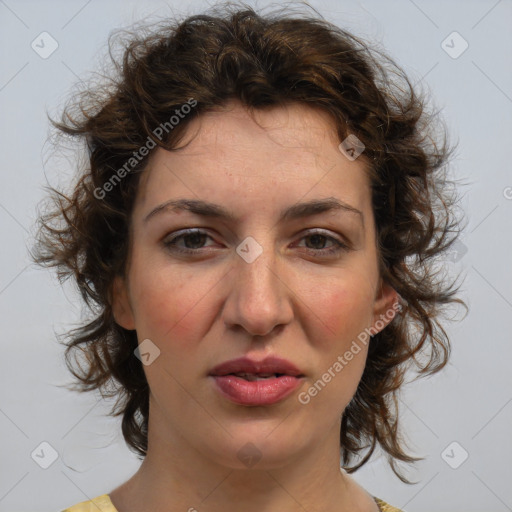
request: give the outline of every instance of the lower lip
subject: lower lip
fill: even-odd
[[[218,390],[226,397],[237,404],[254,406],[263,405],[270,405],[279,402],[288,396],[296,390],[302,382],[302,378],[287,375],[283,376],[254,381],[248,381],[240,377],[233,375],[227,375],[225,376],[213,376]]]

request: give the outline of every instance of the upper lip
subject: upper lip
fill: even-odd
[[[230,374],[245,373],[257,375],[260,374],[283,374],[293,376],[302,376],[301,371],[294,365],[290,362],[284,359],[272,356],[259,361],[254,360],[247,357],[243,357],[227,361],[214,367],[210,373],[213,376],[222,376]]]

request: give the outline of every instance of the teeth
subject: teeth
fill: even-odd
[[[258,375],[243,373],[237,373],[236,376],[243,378],[249,381],[253,381],[262,380],[270,378],[274,378],[277,377],[277,374],[258,374]]]

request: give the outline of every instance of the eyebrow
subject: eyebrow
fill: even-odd
[[[159,205],[150,212],[144,219],[145,223],[155,216],[165,212],[188,211],[199,216],[213,218],[226,221],[235,222],[237,217],[228,210],[217,204],[201,200],[191,199],[173,199]],[[362,212],[356,208],[334,197],[323,199],[316,199],[301,203],[295,204],[281,211],[279,219],[279,222],[294,220],[333,211],[342,211],[355,214],[359,217],[364,228],[364,216]]]

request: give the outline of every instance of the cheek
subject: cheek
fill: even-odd
[[[366,338],[362,339],[361,334],[370,323],[372,306],[371,294],[368,288],[341,286],[341,285],[324,291],[314,297],[314,308],[324,328],[321,336],[315,335],[316,350],[318,350],[317,369],[299,398],[305,401],[311,400],[312,407],[317,409],[319,415],[324,415],[329,418],[338,418],[355,394],[365,367],[368,347]]]
[[[359,283],[343,281],[335,283],[321,289],[317,288],[311,292],[309,303],[312,310],[316,312],[323,326],[325,334],[330,340],[335,339],[339,342],[347,341],[361,332],[366,327],[370,327],[373,309],[372,294],[368,286]]]
[[[172,348],[182,352],[193,348],[188,340],[193,339],[196,335],[209,320],[212,310],[211,300],[216,296],[211,290],[215,283],[214,279],[210,280],[205,277],[198,281],[193,274],[182,269],[160,268],[158,266],[146,265],[141,268],[134,265],[132,295],[135,299],[134,308],[135,322],[139,339],[148,338],[154,340],[160,345],[167,345],[172,340]]]

